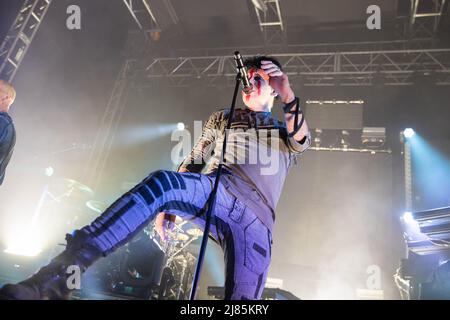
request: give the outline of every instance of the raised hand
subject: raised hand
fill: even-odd
[[[263,60],[261,63],[261,68],[269,77],[269,84],[276,92],[279,96],[282,102],[285,103],[291,102],[295,98],[295,94],[290,86],[289,80],[287,75],[281,71],[279,67],[271,61]]]

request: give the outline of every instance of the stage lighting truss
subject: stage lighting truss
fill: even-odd
[[[123,0],[125,5],[139,29],[145,31],[145,35],[148,40],[147,31],[152,41],[156,42],[160,40],[162,30],[154,12],[150,5],[150,1],[146,0]],[[171,4],[169,0],[165,2]]]
[[[310,129],[312,135],[311,150],[320,151],[347,152],[369,153],[373,154],[380,153],[392,153],[391,149],[383,149],[386,143],[385,128],[372,128],[366,127],[362,129],[328,129],[314,128]]]
[[[416,24],[418,19],[425,19],[432,22],[432,35],[434,36],[437,31],[446,7],[447,0],[435,0],[431,1],[419,0],[411,0],[411,3],[409,19],[409,32],[412,33]],[[422,12],[418,9],[422,7]]]
[[[132,60],[126,60],[120,70],[115,82],[100,124],[94,142],[89,158],[86,164],[83,179],[95,190],[98,186],[102,178],[108,157],[109,157],[116,132],[124,111],[128,98],[130,82],[136,61]]]
[[[252,0],[260,29],[263,34],[266,43],[276,43],[276,40],[283,42],[285,39],[285,25],[284,27],[281,11],[280,0]]]
[[[52,0],[25,0],[15,20],[11,26],[3,42],[0,46],[0,78],[12,83],[12,81],[33,40],[35,35],[39,28],[47,12]]]
[[[292,79],[293,83],[298,82],[305,86],[337,86],[406,85],[412,85],[419,81],[416,73],[430,73],[427,77],[437,85],[450,85],[450,49],[434,49],[367,51],[332,52],[268,53],[279,59],[286,74]],[[197,85],[195,79],[203,79],[206,86],[214,87],[221,86],[232,86],[235,75],[235,65],[231,55],[215,56],[210,56],[156,57],[146,62],[146,66],[139,71],[140,83],[148,85],[153,81],[159,83],[164,79],[168,80],[169,85],[177,87],[187,87]]]

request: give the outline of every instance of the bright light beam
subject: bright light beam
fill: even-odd
[[[414,220],[411,212],[407,211],[406,213],[405,211],[402,217],[402,219],[406,222],[410,222]]]
[[[185,124],[181,122],[180,121],[177,125],[177,130],[181,131],[185,130]]]
[[[403,216],[401,217],[402,229],[403,229],[405,238],[409,241],[419,241],[428,240],[428,238],[425,234],[421,233],[419,224],[418,223],[413,217],[412,213],[410,212],[404,212]]]
[[[412,163],[412,168],[415,194],[420,197],[420,203],[419,207],[415,207],[415,210],[424,210],[432,208],[442,207],[450,205],[450,161],[446,155],[419,135],[415,134],[413,139],[410,139]]]
[[[148,142],[156,140],[170,134],[173,131],[178,129],[179,124],[175,123],[166,124],[162,124],[145,126],[135,127],[126,129],[122,129],[118,136],[118,143],[126,146],[137,145]]]
[[[33,257],[38,255],[42,251],[42,247],[40,239],[36,231],[30,228],[31,229],[26,229],[16,233],[14,238],[9,240],[9,243],[6,250],[4,252],[6,253],[23,256]]]
[[[415,131],[411,128],[406,128],[403,132],[404,137],[408,139],[413,137],[415,135]]]

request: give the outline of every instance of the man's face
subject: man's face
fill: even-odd
[[[6,85],[2,82],[0,82],[0,110],[4,111],[8,111],[8,110],[10,106],[14,101],[14,95],[12,89],[7,85]]]
[[[248,75],[250,83],[253,85],[253,91],[249,94],[247,94],[242,91],[242,98],[244,103],[249,109],[256,110],[260,110],[266,106],[271,105],[271,102],[274,96],[274,92],[272,88],[269,84],[269,76],[261,69],[252,68],[248,70]]]

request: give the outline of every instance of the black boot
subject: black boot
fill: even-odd
[[[0,299],[7,300],[58,300],[69,299],[73,290],[68,283],[68,279],[73,273],[68,272],[69,266],[78,266],[81,274],[93,263],[103,255],[100,251],[90,244],[90,240],[89,236],[82,232],[76,232],[74,236],[70,235],[66,235],[67,247],[63,252],[52,260],[48,265],[42,268],[35,274],[29,278],[17,284],[8,284],[0,289]]]

